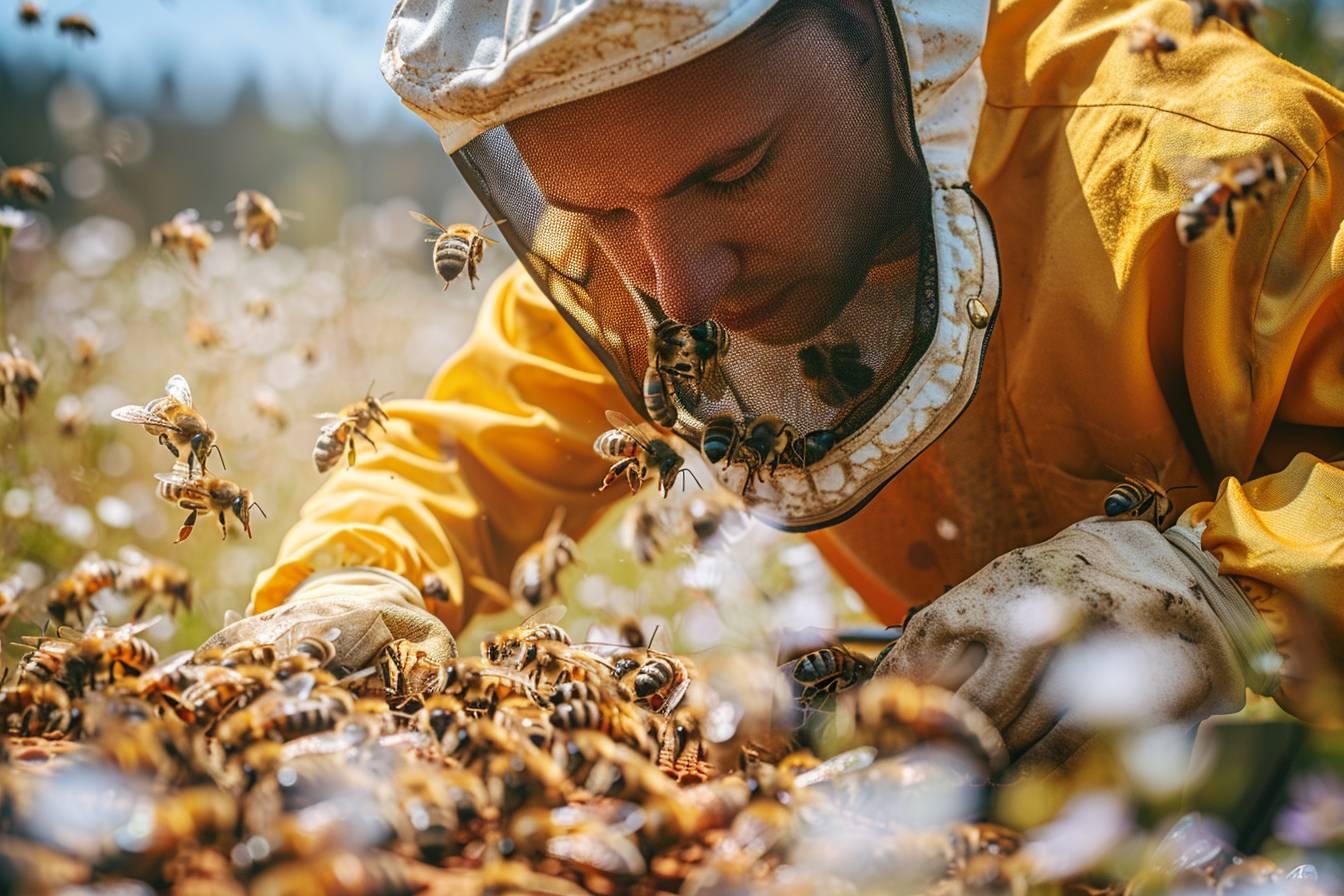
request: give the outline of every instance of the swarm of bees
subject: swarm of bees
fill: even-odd
[[[214,239],[211,231],[218,226],[216,222],[202,222],[197,209],[186,209],[179,212],[171,219],[152,228],[150,236],[152,246],[157,249],[162,249],[185,257],[194,269],[199,267],[202,256],[212,247]]]
[[[278,239],[280,230],[285,218],[300,218],[297,213],[280,210],[269,197],[257,190],[240,190],[233,202],[229,204],[229,210],[234,212],[234,226],[238,230],[240,242],[254,250],[265,251],[273,247]]]
[[[165,395],[140,406],[127,404],[112,411],[112,417],[119,421],[140,425],[173,454],[174,462],[169,475],[156,474],[158,497],[189,511],[179,530],[176,543],[189,537],[200,513],[216,516],[223,538],[227,538],[227,516],[230,512],[241,524],[247,536],[251,539],[251,512],[254,508],[265,517],[265,512],[253,498],[251,491],[232,481],[211,475],[207,469],[207,460],[212,451],[224,462],[214,431],[195,407],[189,384],[182,375],[173,375],[165,386]]]
[[[1059,892],[1121,895],[1125,883],[1050,881],[1022,834],[978,818],[973,808],[939,825],[910,826],[882,809],[885,801],[927,799],[933,787],[960,786],[974,793],[1005,761],[1002,741],[984,716],[951,693],[893,677],[870,679],[871,661],[838,645],[819,648],[779,670],[772,663],[712,656],[699,663],[647,646],[636,623],[620,644],[576,643],[560,624],[562,610],[548,609],[482,642],[480,655],[435,664],[413,689],[404,652],[392,645],[366,670],[338,667],[337,628],[163,656],[143,637],[153,620],[114,626],[96,615],[88,626],[24,639],[29,650],[0,686],[5,741],[0,776],[6,801],[0,855],[7,879],[21,892],[76,886],[112,887],[134,881],[171,892],[396,894],[422,891],[575,893],[884,892],[898,879],[910,893],[1019,892],[1046,881]],[[1308,873],[1283,871],[1260,858],[1240,858],[1226,845],[1199,853],[1197,868],[1150,862],[1145,882],[1205,873],[1212,889],[1236,881],[1273,881],[1313,896]],[[814,711],[824,695],[835,732],[819,751],[802,743],[772,702],[788,679],[810,691],[803,705]],[[829,846],[864,856],[863,871],[810,859],[818,831],[838,832]],[[54,797],[95,822],[76,831],[43,818]],[[88,792],[59,787],[64,779],[126,782]]]
[[[386,433],[384,422],[390,420],[381,403],[392,393],[386,393],[379,397],[373,397],[371,384],[364,398],[344,407],[337,414],[326,413],[318,415],[318,419],[329,420],[321,428],[313,452],[314,465],[319,473],[326,473],[338,463],[342,455],[346,456],[348,466],[354,466],[357,458],[355,436],[365,440],[374,450],[378,448],[369,433],[370,428],[375,425]]]
[[[23,353],[16,338],[11,334],[9,338],[9,352],[0,351],[0,409],[5,409],[12,402],[18,413],[22,414],[29,403],[35,400],[43,379],[42,371],[37,364]]]
[[[484,236],[479,228],[466,224],[456,224],[446,227],[430,216],[411,210],[410,215],[413,219],[438,231],[438,235],[425,240],[433,244],[433,268],[444,283],[444,291],[465,269],[473,290],[478,278],[478,270],[487,244],[493,245],[495,241]],[[503,221],[489,222],[485,227],[503,223]]]

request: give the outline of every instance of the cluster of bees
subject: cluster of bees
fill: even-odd
[[[479,655],[434,664],[403,642],[393,642],[368,669],[335,666],[337,629],[267,643],[249,642],[162,657],[141,635],[152,621],[113,626],[97,615],[88,626],[24,640],[32,648],[0,695],[6,735],[0,772],[0,874],[19,892],[52,892],[80,885],[133,887],[127,892],[287,894],[309,892],[366,896],[422,892],[583,894],[876,892],[1019,893],[1047,883],[1053,893],[1110,894],[1157,892],[1175,874],[1183,884],[1208,877],[1198,892],[1227,893],[1270,880],[1316,894],[1306,877],[1289,880],[1267,860],[1199,857],[1199,867],[1160,869],[1134,885],[1102,881],[1046,881],[1025,836],[965,811],[935,821],[911,822],[889,812],[891,800],[924,804],[951,786],[976,792],[1007,762],[1003,744],[989,720],[951,693],[894,677],[869,678],[876,661],[837,645],[822,646],[782,666],[740,655],[691,660],[651,648],[637,620],[626,621],[613,642],[574,643],[551,609],[481,643]],[[50,822],[73,812],[87,814],[78,827]]]
[[[66,14],[56,21],[57,32],[69,35],[77,40],[93,39],[97,36],[96,28],[88,17],[78,14]],[[42,9],[36,2],[20,2],[18,9],[18,19],[24,27],[36,27],[42,23]]]

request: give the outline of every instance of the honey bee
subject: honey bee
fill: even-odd
[[[668,442],[645,434],[625,416],[609,409],[606,413],[607,420],[614,428],[601,434],[594,442],[594,451],[605,460],[614,461],[605,477],[599,490],[604,490],[623,473],[632,493],[637,492],[640,486],[651,473],[657,473],[659,492],[665,497],[678,476],[684,469],[684,459]]]
[[[187,321],[186,332],[187,340],[193,347],[204,351],[208,351],[218,347],[223,342],[223,335],[217,326],[206,319],[198,316],[193,316]]]
[[[731,415],[718,415],[707,421],[701,440],[701,452],[711,464],[717,464],[726,460],[731,463],[737,454],[738,448],[744,436],[743,429]]]
[[[739,537],[749,523],[750,518],[740,497],[726,490],[716,489],[692,495],[686,505],[685,514],[694,547],[702,551],[711,547],[721,536],[730,540]]]
[[[481,656],[489,663],[499,665],[511,659],[516,661],[525,646],[532,642],[546,640],[568,645],[572,643],[569,634],[556,623],[565,616],[566,608],[558,604],[542,608],[527,618],[517,627],[499,633],[489,641],[483,641],[480,646]]]
[[[69,574],[52,585],[48,595],[47,608],[49,615],[60,625],[68,624],[72,615],[82,625],[92,614],[92,598],[102,591],[115,587],[121,571],[120,565],[115,562],[95,557],[90,557],[81,561]]]
[[[253,408],[258,417],[268,422],[277,432],[284,431],[289,425],[289,414],[280,403],[278,396],[273,389],[258,386],[253,395]]]
[[[88,666],[77,650],[74,641],[64,638],[30,637],[23,638],[23,644],[36,648],[23,656],[17,667],[17,681],[21,683],[30,682],[52,682],[60,686],[73,696],[80,696],[89,675]]]
[[[269,250],[276,242],[285,217],[300,218],[295,212],[282,212],[267,195],[255,190],[241,190],[227,208],[235,213],[234,226],[239,232],[239,241],[255,250],[262,251]]]
[[[1178,50],[1178,43],[1170,34],[1160,28],[1153,19],[1145,17],[1139,19],[1132,24],[1127,33],[1128,49],[1130,53],[1141,53],[1149,55],[1155,64],[1160,64],[1160,55]]]
[[[381,403],[391,392],[376,398],[371,394],[372,384],[364,399],[346,406],[337,414],[320,414],[318,418],[332,421],[323,425],[313,451],[313,459],[318,472],[325,473],[337,463],[342,454],[346,455],[348,466],[353,466],[357,458],[353,435],[362,438],[376,451],[377,447],[367,431],[375,424],[385,433],[384,422],[390,420]]]
[[[276,308],[274,301],[266,296],[258,296],[250,299],[243,305],[245,313],[258,320],[266,321],[275,315]]]
[[[320,359],[320,352],[315,342],[307,341],[300,344],[296,350],[296,354],[300,361],[306,366],[311,367],[316,365]]]
[[[87,371],[97,364],[100,357],[101,343],[97,335],[82,334],[75,337],[71,349],[72,360],[82,370]]]
[[[514,565],[510,579],[510,593],[519,608],[536,608],[555,599],[559,594],[558,577],[561,572],[578,559],[578,547],[574,540],[560,530],[564,517],[564,509],[559,507],[554,514],[541,539],[525,550]]]
[[[728,419],[721,417],[710,420],[702,437],[702,451],[713,464],[726,458],[730,464],[744,464],[747,472],[742,488],[742,495],[746,494],[753,482],[767,470],[772,474],[781,462],[786,461],[799,437],[795,429],[780,418],[772,415],[760,415],[750,420],[740,428],[733,422],[732,436],[728,436]],[[719,441],[727,436],[728,442]]]
[[[16,574],[0,581],[0,630],[4,629],[12,618],[24,607],[26,595],[30,592],[22,575]]]
[[[202,475],[191,476],[187,473],[186,466],[179,461],[169,476],[155,474],[160,483],[156,491],[159,497],[190,511],[179,530],[175,543],[179,543],[190,536],[199,513],[217,514],[222,536],[226,541],[228,533],[226,513],[231,511],[241,524],[248,537],[252,538],[249,513],[254,508],[265,517],[265,511],[253,500],[251,491],[229,480]]]
[[[0,687],[0,717],[5,720],[6,730],[20,736],[61,738],[72,732],[76,718],[71,697],[64,688],[51,681],[25,682],[21,681],[7,687]]]
[[[253,742],[264,739],[287,741],[308,734],[333,728],[338,718],[349,714],[354,708],[354,698],[348,691],[333,685],[318,686],[314,672],[305,672],[283,680],[276,688],[266,692],[243,708],[221,720],[214,731],[227,752],[237,752]]]
[[[81,436],[86,430],[89,420],[89,415],[80,398],[72,394],[66,394],[57,400],[53,413],[60,435],[65,438],[72,439]]]
[[[398,856],[383,852],[325,851],[315,856],[283,863],[267,869],[250,882],[248,891],[251,896],[289,896],[300,893],[322,893],[328,896],[410,896],[418,890],[407,881],[405,860]]]
[[[1199,29],[1208,21],[1215,18],[1223,20],[1253,39],[1254,35],[1251,23],[1252,18],[1263,11],[1263,4],[1258,0],[1188,0],[1191,9],[1194,28]]]
[[[0,408],[4,408],[12,395],[19,414],[23,413],[28,403],[35,400],[43,379],[42,371],[35,362],[24,355],[15,337],[11,334],[9,338],[10,352],[0,352]]]
[[[691,405],[697,404],[703,394],[715,400],[722,395],[725,383],[720,361],[729,349],[731,341],[727,329],[712,319],[688,326],[666,318],[654,327],[648,348],[649,367],[644,380],[644,397],[651,416],[662,425],[669,426],[676,420],[676,410],[667,399],[671,387]]]
[[[809,703],[855,686],[871,676],[873,668],[872,662],[840,645],[832,645],[809,652],[798,658],[793,664],[792,673],[793,680],[801,689],[801,699]]]
[[[55,194],[50,182],[42,173],[51,169],[50,162],[31,162],[26,164],[0,168],[0,192],[9,197],[20,197],[33,204],[42,204],[51,200]]]
[[[94,680],[112,681],[126,674],[138,675],[158,663],[158,650],[137,635],[158,622],[158,618],[142,622],[134,622],[112,627],[99,616],[76,642],[75,650]]]
[[[798,358],[801,365],[803,379],[822,402],[831,407],[842,407],[859,396],[871,386],[874,378],[874,370],[861,362],[859,344],[851,342],[834,345],[808,345],[799,351]]]
[[[548,857],[562,861],[569,866],[620,878],[635,878],[645,875],[647,868],[644,858],[630,834],[613,825],[597,809],[570,806],[556,809],[544,808],[523,809],[511,818],[508,831],[515,854],[538,859]]]
[[[1157,480],[1157,472],[1154,468],[1153,479],[1135,475],[1124,475],[1124,481],[1114,487],[1105,498],[1103,508],[1105,515],[1112,518],[1121,517],[1136,519],[1146,519],[1160,530],[1173,509],[1173,503],[1169,496],[1169,491],[1196,487],[1187,485],[1164,488]]]
[[[1217,223],[1220,218],[1224,219],[1229,237],[1236,234],[1236,204],[1253,200],[1264,202],[1264,190],[1272,189],[1287,181],[1287,172],[1281,156],[1276,151],[1260,155],[1253,155],[1223,162],[1212,177],[1205,180],[1191,182],[1196,190],[1191,198],[1179,208],[1176,218],[1176,227],[1181,244],[1187,246],[1196,241]]]
[[[805,467],[817,462],[827,455],[836,443],[838,436],[834,430],[817,430],[808,433],[793,442],[790,447],[788,460],[796,466]]]
[[[642,386],[642,394],[646,410],[653,421],[663,427],[670,428],[677,422],[677,410],[674,404],[670,401],[666,382],[663,375],[652,363],[646,370]]]
[[[550,723],[557,729],[568,731],[581,729],[597,731],[607,735],[617,742],[628,746],[651,759],[657,755],[658,742],[653,725],[628,703],[613,699],[575,699],[557,700],[549,717]]]
[[[687,662],[682,658],[646,647],[622,657],[634,659],[636,664],[625,663],[618,666],[620,681],[628,685],[635,698],[636,703],[662,715],[671,715],[679,704],[691,682],[691,671]]]
[[[23,2],[19,4],[18,14],[21,24],[28,26],[32,26],[40,23],[41,17],[41,11],[35,2]]]
[[[465,269],[473,290],[478,277],[478,266],[483,258],[485,244],[493,245],[495,241],[483,236],[480,229],[468,224],[457,224],[446,227],[431,217],[411,210],[411,218],[439,231],[439,235],[425,240],[434,244],[433,255],[434,269],[443,281],[445,290]],[[501,224],[502,220],[490,224]]]
[[[216,440],[215,432],[208,425],[204,417],[195,409],[190,388],[185,378],[179,374],[174,374],[165,385],[165,396],[152,400],[142,407],[135,405],[122,406],[112,411],[110,416],[119,421],[142,425],[148,433],[157,437],[160,444],[166,447],[174,457],[180,459],[185,450],[187,475],[193,476],[198,465],[202,474],[206,474],[206,461],[211,449],[219,453],[221,465],[226,466]]]
[[[651,564],[664,549],[665,531],[660,510],[653,502],[637,499],[630,502],[624,511],[619,531],[619,540],[623,547],[630,551],[641,564]]]
[[[131,615],[132,621],[139,622],[149,605],[157,599],[167,600],[169,614],[174,615],[179,607],[190,612],[193,594],[193,586],[190,574],[184,567],[164,560],[145,556],[133,551],[124,551],[119,568],[116,584],[118,590],[128,595],[138,594],[142,596]]]
[[[72,14],[61,17],[58,21],[57,26],[58,31],[70,35],[78,41],[95,38],[97,34],[96,29],[90,19],[85,16]]]
[[[161,248],[184,255],[194,268],[199,268],[201,256],[213,246],[213,237],[210,231],[215,226],[213,222],[209,225],[201,221],[198,212],[194,209],[186,209],[179,212],[170,220],[152,228],[150,235],[152,247]]]
[[[196,675],[195,679],[182,693],[177,705],[178,712],[187,721],[191,722],[197,719],[218,719],[238,706],[244,705],[253,697],[262,692],[272,684],[274,677],[270,670],[260,666],[227,667],[223,666],[203,666]]]

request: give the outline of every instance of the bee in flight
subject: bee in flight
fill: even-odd
[[[24,355],[15,337],[11,334],[9,338],[10,352],[0,351],[0,409],[4,408],[12,395],[19,414],[23,413],[28,403],[35,399],[43,379],[42,371],[35,362]]]
[[[1180,207],[1176,219],[1176,226],[1181,245],[1189,246],[1215,226],[1220,218],[1224,219],[1229,236],[1235,236],[1237,227],[1236,212],[1238,203],[1246,203],[1253,199],[1257,202],[1264,202],[1264,191],[1282,185],[1287,179],[1286,168],[1280,155],[1275,151],[1261,155],[1253,155],[1213,164],[1217,168],[1212,177],[1190,182],[1195,191],[1191,198]]]
[[[633,493],[637,492],[640,486],[651,473],[657,473],[659,491],[665,498],[679,474],[685,472],[694,478],[694,474],[684,468],[684,459],[666,440],[647,435],[620,412],[608,410],[606,416],[613,429],[603,432],[594,442],[594,451],[605,460],[614,462],[608,471],[599,490],[603,490],[623,474]]]
[[[195,409],[190,388],[184,376],[176,374],[165,384],[165,396],[155,399],[143,406],[125,405],[112,411],[111,416],[117,420],[141,425],[178,459],[186,451],[186,465],[188,477],[194,475],[197,464],[202,474],[206,473],[206,461],[211,449],[219,454],[221,464],[227,468],[216,442],[215,432],[209,427],[204,417]]]
[[[72,14],[61,17],[58,21],[57,28],[60,33],[68,34],[78,41],[95,38],[97,36],[97,32],[91,20],[85,16]]]
[[[226,540],[228,535],[226,513],[231,512],[240,521],[247,536],[251,539],[250,512],[254,507],[265,517],[265,512],[253,499],[251,491],[229,480],[203,475],[191,477],[185,464],[179,461],[168,476],[156,474],[159,484],[157,491],[159,497],[190,511],[180,529],[175,544],[189,538],[199,513],[217,514],[222,536]]]
[[[1154,63],[1160,65],[1160,54],[1173,52],[1178,49],[1178,43],[1169,33],[1161,29],[1153,19],[1145,17],[1138,20],[1130,27],[1127,33],[1128,49],[1130,53],[1149,55]]]
[[[21,24],[31,27],[40,23],[41,19],[41,11],[37,4],[27,0],[19,4],[18,15]]]
[[[561,572],[578,559],[578,546],[572,538],[560,530],[564,517],[563,507],[555,512],[542,538],[523,553],[515,564],[510,579],[510,594],[518,607],[533,610],[553,600],[559,593],[558,577]]]
[[[51,165],[45,162],[33,162],[25,164],[0,168],[0,192],[9,197],[21,197],[32,204],[42,204],[51,200],[54,195],[53,186],[42,173],[50,169]]]
[[[433,218],[411,210],[410,216],[419,222],[438,230],[440,234],[425,241],[434,243],[433,262],[436,272],[444,282],[444,291],[465,269],[473,290],[478,278],[478,267],[482,260],[486,243],[492,245],[496,242],[482,235],[481,229],[467,224],[455,224],[448,228]],[[502,223],[503,220],[491,222],[484,227]]]
[[[227,208],[234,212],[234,226],[238,230],[240,242],[258,251],[268,251],[277,242],[280,229],[285,218],[302,219],[298,213],[280,210],[267,195],[255,190],[241,190]]]
[[[198,212],[194,209],[186,209],[179,212],[171,219],[152,228],[150,235],[152,247],[161,248],[184,255],[194,268],[198,268],[202,255],[212,247],[214,241],[210,230],[219,228],[218,222],[205,223],[200,220]]]
[[[320,414],[317,419],[325,419],[330,421],[322,426],[313,451],[313,459],[318,473],[326,473],[337,463],[342,454],[346,453],[348,466],[353,466],[357,458],[353,435],[362,438],[376,450],[377,446],[367,431],[375,424],[385,433],[384,422],[389,420],[381,402],[393,393],[389,393],[376,398],[371,394],[372,384],[364,398],[343,408],[336,414]]]

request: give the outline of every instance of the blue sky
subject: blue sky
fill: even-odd
[[[375,0],[227,0],[211,3],[200,0],[46,0],[42,25],[22,29],[14,12],[16,1],[0,6],[0,63],[9,79],[46,79],[51,71],[70,71],[91,83],[120,111],[151,115],[168,111],[211,125],[227,115],[240,91],[252,80],[268,113],[279,122],[299,128],[323,120],[342,138],[358,141],[375,136],[433,140],[430,130],[403,108],[382,79],[377,66],[392,3]],[[88,16],[99,30],[98,39],[79,44],[55,31],[55,19],[74,12]]]

